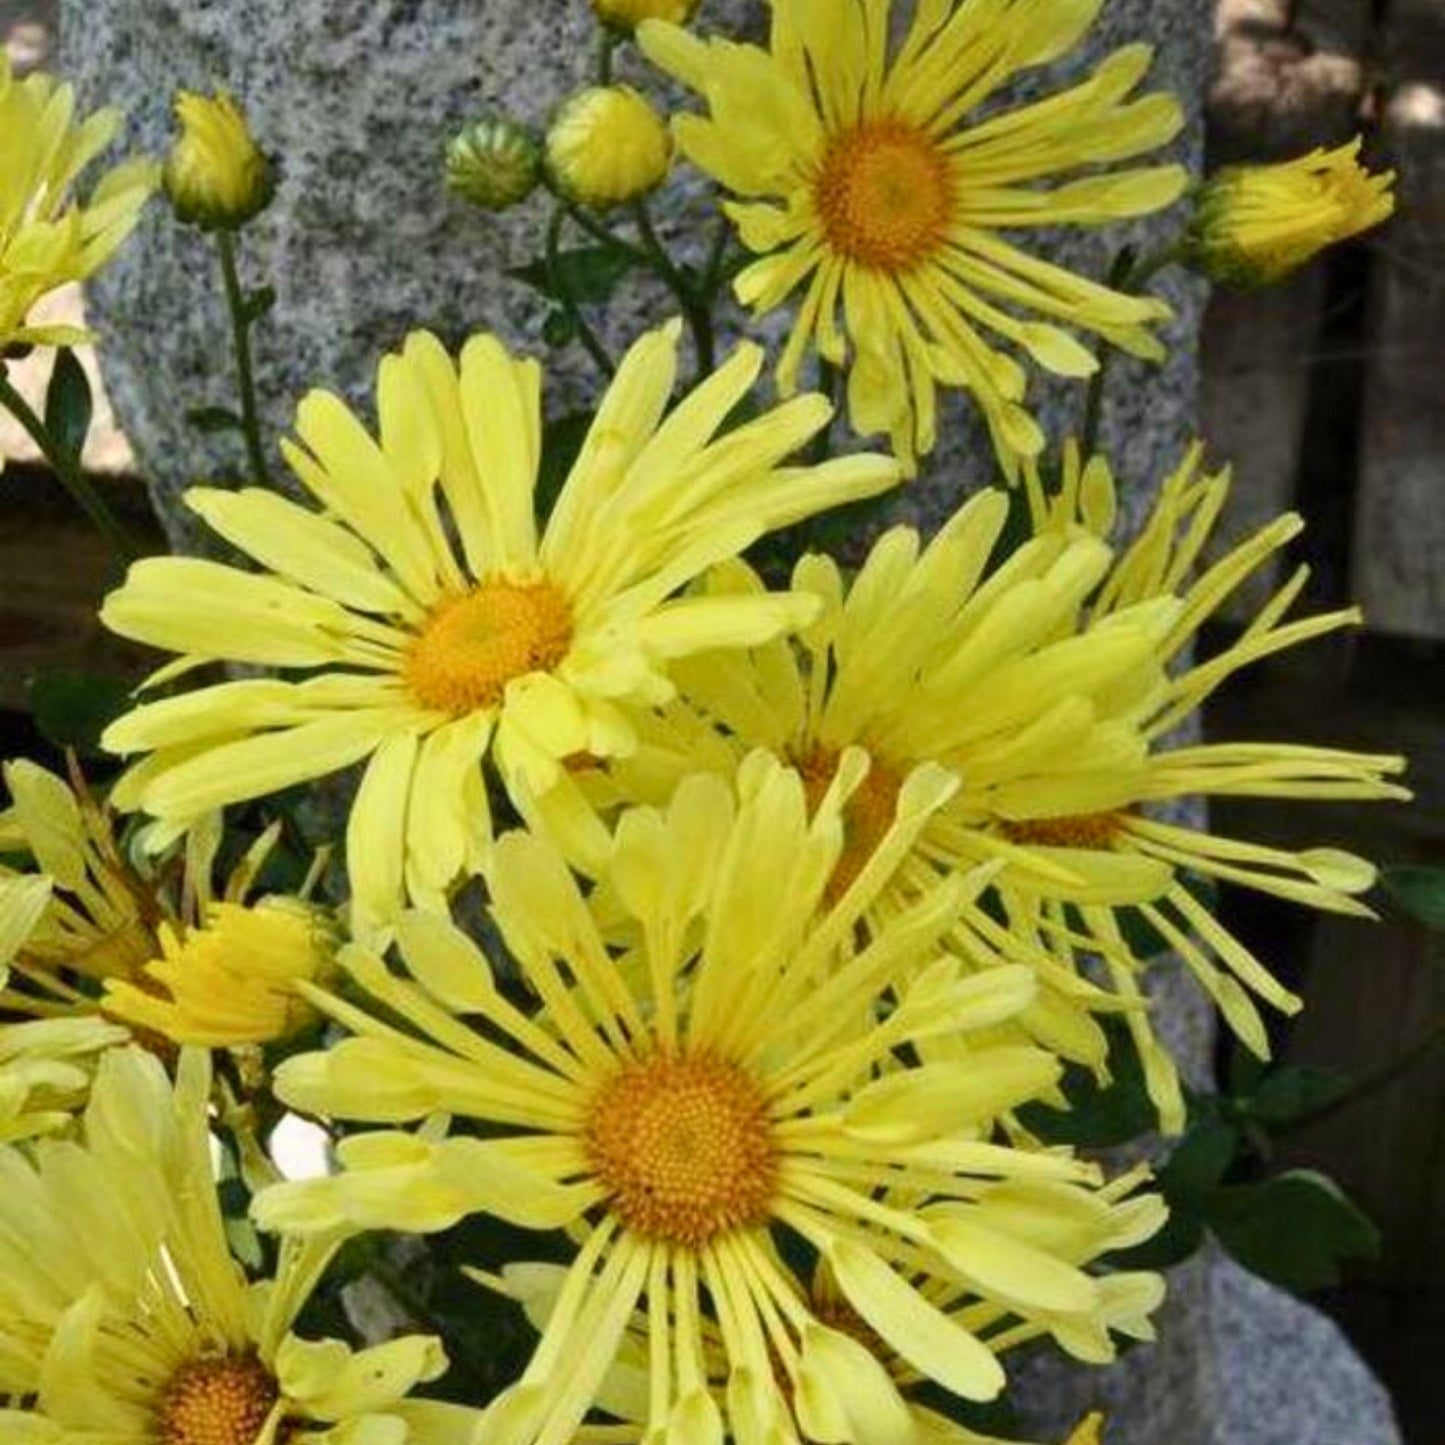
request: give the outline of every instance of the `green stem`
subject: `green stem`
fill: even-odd
[[[606,349],[581,312],[579,303],[567,288],[560,264],[559,250],[562,227],[570,209],[560,200],[554,208],[546,236],[545,264],[550,286],[568,318],[577,337],[604,375],[610,377],[616,372],[615,364]]]
[[[246,317],[244,297],[239,278],[236,253],[236,232],[223,228],[216,232],[218,248],[232,332],[242,411],[243,432],[253,480],[262,485],[271,485],[262,444],[249,333],[252,322]]]
[[[579,205],[554,191],[564,206],[570,219],[582,229],[607,246],[620,250],[629,256],[635,264],[651,268],[654,260],[648,252],[617,235],[604,224]]]
[[[1143,287],[1157,272],[1178,259],[1181,253],[1181,243],[1177,240],[1139,259],[1134,247],[1124,246],[1115,257],[1105,282],[1110,288],[1126,295],[1137,295]],[[1098,354],[1098,368],[1090,379],[1086,400],[1081,438],[1082,456],[1086,460],[1092,456],[1097,445],[1101,423],[1104,389],[1114,348],[1108,342],[1101,342]]]
[[[732,228],[731,220],[725,214],[720,216],[703,271],[702,295],[709,304],[714,300],[722,282]]]
[[[809,458],[812,463],[817,464],[827,460],[830,450],[832,430],[841,404],[839,393],[840,374],[837,367],[820,355],[817,358],[817,390],[828,397],[833,404],[833,410],[826,425],[815,437],[810,447]]]
[[[633,207],[638,232],[655,271],[674,294],[693,334],[698,380],[712,372],[715,365],[715,340],[710,306],[705,299],[699,297],[670,257],[657,234],[645,202],[640,200]]]
[[[16,419],[35,444],[64,488],[110,545],[121,562],[126,563],[141,555],[141,550],[84,474],[78,456],[73,456],[56,444],[41,419],[13,386],[0,365],[0,405]]]
[[[1445,1014],[1441,1014],[1415,1042],[1404,1051],[1375,1070],[1359,1078],[1341,1095],[1315,1109],[1298,1116],[1289,1122],[1288,1129],[1290,1133],[1331,1118],[1389,1087],[1445,1042]]]
[[[599,32],[596,56],[597,83],[602,86],[611,85],[613,77],[613,56],[618,40],[617,34],[608,26],[602,26]]]

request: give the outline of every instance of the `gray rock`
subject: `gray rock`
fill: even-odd
[[[585,77],[595,35],[581,0],[95,0],[64,0],[63,60],[90,102],[117,101],[129,110],[132,139],[158,153],[167,146],[172,91],[225,84],[246,102],[263,145],[285,160],[278,201],[244,240],[249,284],[274,283],[278,306],[257,337],[266,432],[277,435],[307,387],[325,384],[364,404],[380,354],[421,323],[453,342],[484,326],[541,351],[542,306],[501,271],[535,253],[540,208],[491,219],[444,197],[440,182],[444,142],[462,123],[493,106],[540,123],[559,95]],[[1178,1271],[1158,1346],[1133,1352],[1116,1371],[1061,1374],[1042,1358],[1029,1367],[1037,1402],[1055,1401],[1054,1422],[1098,1396],[1114,1403],[1118,1445],[1393,1445],[1388,1406],[1329,1324],[1304,1307],[1208,1256]],[[233,396],[228,339],[207,239],[175,226],[157,205],[128,253],[94,286],[91,316],[106,345],[107,380],[176,546],[198,546],[197,531],[175,499],[195,476],[242,468],[239,444],[199,438],[181,422],[185,408]],[[1125,485],[1126,514],[1134,520],[1196,427],[1196,347],[1202,287],[1175,273],[1161,283],[1177,310],[1163,367],[1118,363],[1103,434]],[[1090,54],[1143,37],[1159,46],[1154,81],[1184,96],[1190,121],[1178,152],[1197,165],[1201,150],[1200,107],[1208,64],[1210,8],[1196,0],[1112,0],[1096,30]],[[898,500],[894,514],[930,527],[994,473],[987,446],[964,401],[955,397],[943,413],[944,446]],[[1208,1077],[1212,1017],[1179,969],[1155,978],[1164,1029],[1192,1080]],[[564,411],[596,388],[584,358],[572,352],[549,358],[549,406]],[[1056,239],[1049,252],[1098,276],[1123,238],[1116,232]],[[1058,437],[1080,425],[1084,390],[1062,383],[1038,386],[1045,426]],[[609,340],[620,345],[662,310],[657,291],[638,293],[609,317]],[[698,247],[694,185],[682,187],[662,230],[683,249]],[[705,23],[758,22],[762,8],[739,0],[709,0]],[[1129,239],[1157,243],[1175,224],[1167,218],[1137,227]]]

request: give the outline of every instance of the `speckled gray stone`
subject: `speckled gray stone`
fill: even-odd
[[[486,326],[541,352],[542,305],[501,271],[535,253],[541,203],[497,220],[445,198],[439,179],[446,138],[481,110],[500,106],[540,123],[559,96],[586,76],[594,35],[584,0],[64,0],[61,54],[86,98],[124,104],[135,140],[159,153],[167,145],[169,99],[176,87],[228,86],[244,100],[264,147],[285,159],[276,204],[245,239],[250,283],[274,283],[279,302],[256,340],[268,437],[285,429],[299,395],[318,383],[365,403],[380,354],[421,323],[453,343]],[[1395,1445],[1397,1438],[1379,1390],[1323,1318],[1212,1256],[1177,1271],[1158,1346],[1134,1351],[1115,1371],[1071,1371],[1043,1355],[1028,1363],[1026,1397],[1058,1426],[1085,1403],[1103,1399],[1115,1413],[1111,1445]],[[195,547],[198,533],[175,498],[194,477],[242,464],[233,438],[202,440],[180,422],[184,408],[232,397],[227,336],[208,242],[155,207],[133,246],[94,286],[90,315],[105,344],[108,383],[176,546]],[[1126,514],[1134,520],[1195,430],[1196,345],[1202,288],[1174,273],[1161,284],[1176,309],[1166,364],[1118,363],[1102,432],[1125,486]],[[1154,80],[1184,98],[1189,121],[1176,153],[1197,163],[1212,8],[1201,0],[1110,0],[1092,38],[1088,56],[1143,38],[1159,47]],[[894,515],[930,527],[994,474],[986,442],[964,399],[952,397],[941,415],[942,446],[896,503]],[[1160,969],[1152,980],[1164,1033],[1192,1081],[1208,1078],[1212,1015],[1180,969]],[[596,388],[586,361],[576,350],[548,358],[550,408],[569,409]],[[1085,397],[1077,384],[1044,383],[1035,392],[1046,428],[1056,438],[1079,426]],[[1123,237],[1117,232],[1055,239],[1048,253],[1099,276]],[[619,345],[662,311],[656,290],[638,293],[610,314],[609,340]],[[703,25],[758,25],[763,6],[743,0],[706,0]],[[682,250],[701,245],[684,184],[661,228]],[[1169,234],[1170,221],[1159,218],[1129,234],[1145,241]],[[623,76],[642,76],[634,58],[622,57]]]

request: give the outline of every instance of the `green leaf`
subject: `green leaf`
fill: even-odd
[[[1445,868],[1424,866],[1402,866],[1385,868],[1381,880],[1387,892],[1398,907],[1431,930],[1445,932]]]
[[[230,430],[239,431],[243,429],[244,424],[240,416],[224,407],[216,405],[207,405],[188,410],[185,415],[187,423],[203,433],[216,433]]]
[[[576,336],[576,327],[572,317],[568,312],[559,308],[550,311],[543,322],[542,331],[543,338],[550,347],[559,348],[568,344]]]
[[[1110,1081],[1101,1087],[1089,1071],[1073,1065],[1067,1067],[1062,1086],[1069,1108],[1062,1110],[1039,1104],[1026,1105],[1019,1112],[1023,1124],[1047,1143],[1102,1148],[1125,1144],[1155,1129],[1157,1122],[1156,1111],[1148,1096],[1139,1057],[1125,1029],[1106,1023],[1111,1039],[1109,1054]]]
[[[620,246],[594,245],[560,251],[555,258],[555,275],[545,259],[540,258],[508,271],[508,275],[530,286],[541,294],[553,299],[560,299],[565,295],[579,302],[599,302],[607,299],[622,279],[637,263],[630,252]]]
[[[74,671],[49,670],[38,673],[30,683],[28,700],[36,725],[45,737],[59,747],[90,753],[98,751],[99,739],[106,726],[131,706],[131,687],[126,681],[113,677]]]
[[[1336,1071],[1304,1066],[1284,1066],[1269,1070],[1250,1098],[1240,1102],[1245,1109],[1267,1126],[1284,1126],[1335,1101],[1350,1089],[1350,1079]]]
[[[89,380],[71,348],[63,347],[58,350],[45,401],[44,416],[45,427],[53,442],[63,455],[75,461],[79,460],[93,415],[93,400]]]
[[[1381,1238],[1373,1223],[1333,1181],[1313,1171],[1290,1171],[1255,1184],[1222,1187],[1213,1193],[1208,1212],[1209,1226],[1224,1248],[1241,1264],[1267,1280],[1300,1292],[1338,1284],[1342,1260],[1372,1256],[1379,1252]]]
[[[273,308],[277,298],[275,288],[268,285],[248,294],[242,305],[241,314],[244,324],[251,325],[265,317]]]
[[[1204,1200],[1219,1186],[1238,1152],[1239,1131],[1221,1117],[1212,1099],[1196,1101],[1191,1113],[1190,1125],[1159,1171],[1160,1186],[1172,1207]]]

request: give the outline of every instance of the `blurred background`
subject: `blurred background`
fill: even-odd
[[[1214,809],[1217,828],[1289,847],[1332,843],[1394,867],[1445,864],[1445,387],[1445,0],[1218,0],[1208,145],[1212,164],[1281,159],[1364,132],[1372,162],[1398,168],[1398,214],[1383,231],[1334,251],[1281,288],[1250,294],[1216,293],[1202,330],[1202,431],[1215,457],[1235,465],[1231,537],[1293,507],[1310,523],[1286,562],[1310,564],[1309,609],[1362,603],[1366,627],[1271,659],[1235,682],[1205,719],[1208,731],[1238,739],[1294,738],[1410,756],[1414,807],[1227,802]],[[1381,890],[1379,926],[1325,918],[1254,896],[1224,895],[1227,920],[1308,1003],[1303,1015],[1276,1030],[1284,1062],[1348,1072],[1357,1086],[1350,1099],[1274,1140],[1272,1167],[1315,1167],[1337,1179],[1380,1228],[1378,1255],[1350,1265],[1343,1283],[1313,1297],[1338,1320],[1391,1389],[1410,1445],[1440,1445],[1445,1429],[1445,1073],[1445,941]],[[80,689],[103,711],[106,687],[120,694],[145,662],[99,630],[94,609],[113,580],[108,549],[41,470],[19,429],[0,415],[0,454],[6,461],[0,517],[0,756],[46,752],[48,714],[75,715]],[[132,532],[164,548],[126,441],[104,403],[92,356],[84,358],[101,398],[85,459]],[[18,70],[44,64],[55,54],[54,0],[0,0],[0,37]],[[34,402],[44,398],[49,358],[41,353],[11,368],[18,385]],[[55,299],[50,319],[77,319],[83,301],[75,289]],[[1213,641],[1221,641],[1263,595],[1264,580]],[[1221,1056],[1226,1081],[1237,1061]]]

